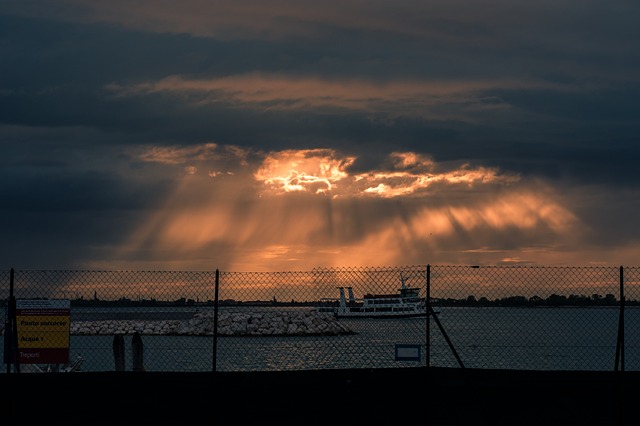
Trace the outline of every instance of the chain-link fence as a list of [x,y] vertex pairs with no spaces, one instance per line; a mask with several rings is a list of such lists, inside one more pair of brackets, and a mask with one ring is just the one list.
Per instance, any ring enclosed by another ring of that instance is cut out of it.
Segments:
[[[640,311],[638,297],[640,267],[542,267],[421,265],[417,266],[370,268],[334,268],[281,272],[28,270],[0,271],[0,296],[4,302],[3,353],[7,372],[136,370],[159,371],[270,371],[431,366],[468,368],[546,370],[640,370]],[[67,360],[63,363],[47,358],[62,351]]]

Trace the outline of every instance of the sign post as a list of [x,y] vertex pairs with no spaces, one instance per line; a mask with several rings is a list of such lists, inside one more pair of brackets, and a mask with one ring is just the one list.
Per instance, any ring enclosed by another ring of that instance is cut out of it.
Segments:
[[16,304],[16,319],[19,360],[20,364],[66,364],[69,360],[70,325],[70,300],[55,299],[51,300],[43,300],[17,299]]

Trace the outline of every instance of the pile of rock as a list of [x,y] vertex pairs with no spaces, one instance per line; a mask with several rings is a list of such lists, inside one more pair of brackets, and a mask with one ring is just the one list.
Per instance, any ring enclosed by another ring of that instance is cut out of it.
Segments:
[[[353,334],[351,330],[329,313],[313,311],[269,311],[265,312],[227,312],[219,313],[218,320],[218,336],[241,336],[254,335],[259,336],[270,335],[274,336],[297,335],[330,335]],[[95,335],[132,334],[136,331],[143,335],[183,335],[202,336],[213,335],[214,327],[214,316],[212,311],[203,311],[195,314],[192,318],[183,321],[177,320],[147,321],[132,320],[73,321],[70,326],[70,334],[75,335]]]

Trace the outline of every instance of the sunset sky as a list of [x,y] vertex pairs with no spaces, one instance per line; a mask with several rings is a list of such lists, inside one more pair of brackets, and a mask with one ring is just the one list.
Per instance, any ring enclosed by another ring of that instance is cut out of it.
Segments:
[[323,0],[179,0],[0,0],[0,256],[3,269],[98,269],[272,271],[309,270],[318,267],[367,267],[428,264],[493,265],[640,265],[640,3],[636,0],[445,0]]

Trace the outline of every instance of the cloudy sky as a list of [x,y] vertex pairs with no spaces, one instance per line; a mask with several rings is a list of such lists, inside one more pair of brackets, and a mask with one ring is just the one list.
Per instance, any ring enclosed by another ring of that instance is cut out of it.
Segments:
[[425,264],[518,265],[640,265],[640,3],[636,0],[483,0],[322,0],[179,0],[0,0],[0,256],[5,269],[103,269],[267,271],[309,270],[317,267],[394,266]]

